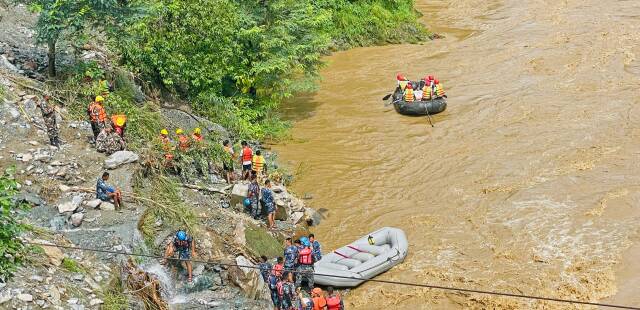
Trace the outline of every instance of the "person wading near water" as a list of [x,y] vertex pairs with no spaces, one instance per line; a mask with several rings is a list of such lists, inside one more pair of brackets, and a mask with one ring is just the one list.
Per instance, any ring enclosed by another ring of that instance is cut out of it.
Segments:
[[292,239],[288,237],[285,241],[284,258],[284,268],[288,271],[295,271],[296,263],[298,259],[298,247],[292,244]]
[[167,264],[169,258],[173,258],[175,253],[178,252],[178,258],[183,268],[187,269],[188,275],[188,282],[192,282],[193,279],[192,274],[192,266],[191,259],[196,257],[195,246],[193,238],[187,235],[187,233],[183,230],[179,230],[173,238],[171,242],[167,246],[165,252],[163,264]]
[[56,147],[60,146],[59,134],[59,130],[57,125],[56,114],[56,106],[49,103],[50,96],[47,93],[37,104],[41,111],[42,115],[49,139],[51,145]]
[[313,252],[311,248],[311,244],[307,237],[302,237],[300,241],[301,243],[301,248],[298,255],[298,273],[296,277],[296,286],[301,288],[302,281],[306,280],[309,290],[314,287],[314,263]]
[[406,88],[404,92],[404,101],[407,102],[412,102],[414,101],[414,97],[413,88],[411,83],[410,83],[406,85]]
[[334,290],[332,286],[328,286],[327,289],[327,294],[325,298],[327,305],[327,309],[330,310],[344,310],[344,304],[342,299],[338,293],[334,293]]
[[103,105],[104,97],[100,96],[96,96],[95,101],[90,104],[87,110],[89,117],[93,134],[93,142],[95,140],[102,130],[106,125],[106,112]]
[[246,141],[242,141],[241,144],[242,145],[241,156],[240,160],[242,165],[243,180],[247,180],[250,177],[252,169],[253,151]]
[[101,177],[97,180],[96,187],[96,198],[106,202],[112,202],[114,205],[116,210],[122,209],[122,196],[121,192],[118,188],[108,185],[107,182],[110,176],[108,172],[104,172]]
[[269,229],[276,229],[275,220],[275,214],[277,209],[277,205],[275,203],[273,193],[271,189],[271,180],[267,179],[263,188],[261,189],[262,199],[267,211],[267,217]]
[[225,172],[226,176],[227,183],[230,184],[234,181],[234,168],[233,168],[235,157],[235,153],[228,139],[223,141],[223,146],[224,152],[228,154],[229,158],[224,160],[223,163],[223,168]]
[[260,214],[260,207],[259,203],[260,187],[257,180],[257,176],[254,171],[251,175],[250,182],[251,182],[248,186],[248,192],[247,196],[250,200],[250,214],[254,219],[258,219]]

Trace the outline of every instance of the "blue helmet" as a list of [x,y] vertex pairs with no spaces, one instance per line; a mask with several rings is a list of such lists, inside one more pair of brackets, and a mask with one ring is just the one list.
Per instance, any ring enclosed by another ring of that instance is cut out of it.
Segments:
[[301,244],[302,244],[307,247],[311,245],[311,244],[308,238],[306,237],[301,237],[300,240]]
[[251,205],[251,201],[250,198],[246,198],[243,200],[243,204],[245,207],[249,207]]
[[187,240],[187,235],[185,231],[179,230],[176,234],[177,239],[181,241],[183,241]]

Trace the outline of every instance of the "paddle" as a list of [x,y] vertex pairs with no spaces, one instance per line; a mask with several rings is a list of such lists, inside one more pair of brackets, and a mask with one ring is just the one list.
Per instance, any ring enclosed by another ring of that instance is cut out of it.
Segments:
[[429,122],[430,123],[433,128],[434,126],[434,124],[433,124],[431,116],[428,110],[428,105],[425,107],[427,115]]
[[390,94],[392,93],[388,94],[381,99],[384,101],[385,101],[389,99],[389,96],[390,98],[392,94]]

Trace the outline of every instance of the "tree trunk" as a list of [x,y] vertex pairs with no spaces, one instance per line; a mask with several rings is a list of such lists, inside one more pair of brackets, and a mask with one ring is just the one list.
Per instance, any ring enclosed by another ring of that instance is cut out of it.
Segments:
[[56,77],[56,42],[53,38],[48,41],[48,74],[49,78],[53,78]]

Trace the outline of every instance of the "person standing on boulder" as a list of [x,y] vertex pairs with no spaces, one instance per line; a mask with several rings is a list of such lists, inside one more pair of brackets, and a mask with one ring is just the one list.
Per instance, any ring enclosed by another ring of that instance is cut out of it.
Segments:
[[92,130],[93,134],[93,142],[95,140],[105,126],[106,124],[106,112],[103,105],[104,97],[100,96],[96,96],[95,101],[90,104],[87,111],[89,116]]
[[276,229],[275,220],[275,215],[277,207],[274,200],[273,193],[271,189],[271,180],[267,179],[264,186],[261,191],[262,195],[262,200],[265,205],[267,212],[268,225],[269,229]]
[[122,198],[121,191],[117,188],[110,186],[106,183],[109,178],[109,172],[104,172],[101,178],[98,179],[96,186],[96,198],[107,202],[113,202],[117,211],[122,207]]
[[59,147],[60,143],[59,136],[59,132],[56,119],[56,109],[54,105],[50,105],[49,102],[50,97],[47,93],[46,95],[44,95],[42,100],[37,103],[37,105],[40,109],[43,117],[49,139],[52,146]]
[[241,156],[240,160],[242,165],[243,180],[246,180],[250,178],[252,169],[253,151],[246,141],[242,141],[241,144],[242,145]]

